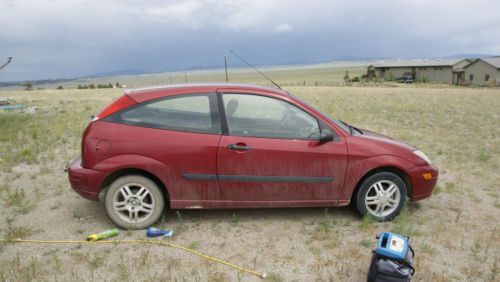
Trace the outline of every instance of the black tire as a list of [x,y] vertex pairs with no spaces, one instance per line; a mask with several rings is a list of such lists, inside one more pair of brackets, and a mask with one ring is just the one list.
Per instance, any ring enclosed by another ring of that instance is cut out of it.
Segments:
[[[106,191],[104,202],[106,212],[111,221],[123,229],[144,229],[152,225],[159,219],[163,212],[164,208],[164,197],[159,187],[151,179],[137,175],[129,175],[118,178],[114,181]],[[127,193],[129,198],[125,199],[122,188],[124,189],[126,185],[130,194]],[[139,195],[139,191],[143,191],[140,195],[145,195],[143,199]],[[115,208],[114,203],[121,203]],[[122,211],[117,211],[118,208],[122,208]],[[133,217],[137,213],[137,219]],[[145,194],[146,189],[149,194]],[[122,203],[127,203],[122,206]],[[145,188],[144,191],[140,189]]]
[[[361,216],[367,215],[377,221],[389,221],[393,219],[397,216],[405,204],[407,196],[407,189],[404,181],[396,174],[389,172],[380,172],[372,175],[363,181],[356,194],[355,201],[356,209]],[[383,197],[372,200],[375,203],[371,204],[365,202],[368,195],[371,198],[377,197],[377,187],[371,187],[378,183],[387,189],[391,187],[390,185],[395,184],[400,196],[396,199],[394,194],[388,198],[387,195],[391,193],[386,193]],[[391,205],[391,207],[387,206],[381,209],[380,214],[375,214],[379,202],[381,206],[387,205]]]

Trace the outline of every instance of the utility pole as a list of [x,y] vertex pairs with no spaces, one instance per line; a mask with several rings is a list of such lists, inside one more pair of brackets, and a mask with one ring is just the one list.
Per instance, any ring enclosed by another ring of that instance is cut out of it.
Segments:
[[228,82],[228,75],[227,64],[227,60],[225,55],[224,57],[225,71],[226,82]]

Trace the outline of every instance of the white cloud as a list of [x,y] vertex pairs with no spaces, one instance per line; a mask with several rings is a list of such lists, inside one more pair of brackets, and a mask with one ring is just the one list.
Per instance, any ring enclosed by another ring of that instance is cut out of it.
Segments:
[[274,27],[274,32],[281,33],[289,32],[293,31],[294,27],[289,24],[281,24]]
[[[169,67],[180,68],[192,65],[208,65],[220,52],[234,48],[246,49],[250,54],[258,57],[267,52],[295,58],[302,54],[304,62],[313,55],[320,59],[344,55],[394,57],[413,55],[417,57],[441,56],[453,53],[476,52],[499,53],[500,0],[476,0],[472,6],[469,0],[422,1],[418,0],[355,0],[351,1],[327,0],[110,0],[0,0],[0,62],[3,57],[14,56],[16,62],[0,72],[0,80],[24,79],[47,76],[72,76],[93,72],[100,72],[104,69]],[[135,61],[128,58],[141,58]]]

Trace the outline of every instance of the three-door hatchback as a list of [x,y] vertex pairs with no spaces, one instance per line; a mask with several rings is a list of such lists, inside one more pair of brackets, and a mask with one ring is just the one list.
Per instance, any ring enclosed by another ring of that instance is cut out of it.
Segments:
[[424,153],[403,143],[376,133],[360,129],[330,117],[283,90],[258,86],[220,83],[210,84],[176,85],[129,90],[101,112],[90,122],[83,135],[81,159],[75,160],[68,168],[69,180],[73,189],[88,200],[103,200],[108,216],[114,223],[123,228],[140,229],[150,226],[160,217],[166,204],[173,209],[284,207],[319,207],[344,206],[352,202],[360,214],[367,214],[379,221],[391,220],[398,214],[408,197],[416,201],[430,196],[437,180],[438,172]]

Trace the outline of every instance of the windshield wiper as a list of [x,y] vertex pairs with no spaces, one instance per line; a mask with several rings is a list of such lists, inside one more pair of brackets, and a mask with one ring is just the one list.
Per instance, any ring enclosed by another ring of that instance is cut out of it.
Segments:
[[353,127],[345,122],[341,120],[339,120],[341,123],[348,127],[351,135],[353,135]]
[[347,122],[345,122],[341,120],[339,121],[343,123],[343,124],[349,128],[351,136],[352,135],[354,135],[354,131],[356,131],[360,134],[363,134],[363,131],[356,127],[346,123]]
[[354,126],[350,125],[349,125],[351,128],[358,132],[360,133],[358,134],[363,134],[363,131],[360,129]]

